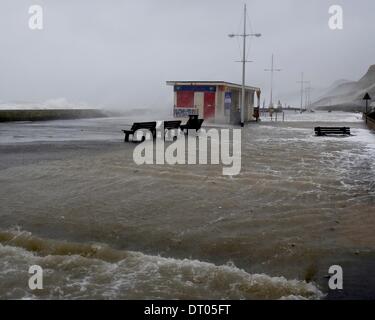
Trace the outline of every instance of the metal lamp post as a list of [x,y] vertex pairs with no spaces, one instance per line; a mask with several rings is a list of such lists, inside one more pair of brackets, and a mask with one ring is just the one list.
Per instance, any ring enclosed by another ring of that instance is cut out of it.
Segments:
[[272,53],[271,65],[271,69],[266,69],[263,71],[270,72],[271,74],[271,80],[270,97],[270,103],[269,107],[270,109],[273,108],[273,88],[274,76],[274,72],[278,72],[282,71],[282,69],[278,69],[274,67],[274,56]]
[[251,36],[256,37],[261,37],[261,33],[255,33],[247,34],[246,29],[246,24],[247,12],[246,3],[244,6],[244,30],[243,34],[231,34],[227,35],[231,38],[236,37],[243,37],[243,57],[241,63],[242,61],[242,86],[241,117],[241,127],[244,127],[245,117],[245,91],[246,71],[246,63],[250,62],[252,61],[246,61],[246,38]]
[[304,74],[302,71],[301,76],[301,81],[296,82],[300,84],[301,84],[301,102],[300,111],[302,114],[303,110],[303,100],[304,88],[304,84],[308,84],[310,82],[308,81],[304,81]]

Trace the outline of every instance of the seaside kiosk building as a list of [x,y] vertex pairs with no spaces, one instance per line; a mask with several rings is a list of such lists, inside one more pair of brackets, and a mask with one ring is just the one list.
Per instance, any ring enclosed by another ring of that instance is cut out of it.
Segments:
[[[241,124],[241,102],[242,86],[239,84],[221,81],[167,81],[167,85],[173,86],[174,90],[174,102],[173,113],[175,118],[184,118],[190,115],[197,115],[206,121],[223,124]],[[255,121],[254,112],[260,106],[260,98],[261,92],[260,88],[249,86],[245,86],[245,122]]]

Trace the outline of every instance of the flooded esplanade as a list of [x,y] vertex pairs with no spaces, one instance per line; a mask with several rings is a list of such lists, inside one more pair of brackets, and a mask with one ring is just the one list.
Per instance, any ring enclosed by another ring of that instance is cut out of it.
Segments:
[[[249,124],[242,130],[242,167],[239,176],[222,176],[222,166],[208,165],[161,165],[138,166],[133,161],[134,143],[123,144],[121,130],[124,124],[134,121],[121,118],[3,124],[0,129],[0,298],[40,298],[209,299],[374,298],[375,242],[375,161],[375,135],[365,127],[360,114],[333,112],[298,113],[290,112],[285,114],[285,122],[263,121],[259,124]],[[343,266],[346,278],[344,293],[333,293],[328,290],[327,274],[331,265]],[[350,137],[315,137],[314,126],[327,124],[352,127]],[[44,270],[44,290],[31,292],[27,287],[29,265],[41,265]]]

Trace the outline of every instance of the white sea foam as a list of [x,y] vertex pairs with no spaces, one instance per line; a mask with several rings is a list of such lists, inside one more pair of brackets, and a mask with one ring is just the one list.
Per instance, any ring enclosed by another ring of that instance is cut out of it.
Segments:
[[[117,261],[108,261],[94,257],[89,258],[78,254],[48,254],[43,256],[29,251],[23,248],[0,244],[0,281],[3,285],[0,289],[0,296],[4,298],[27,299],[34,299],[38,298],[47,299],[89,299],[93,298],[106,299],[251,299],[321,299],[324,295],[314,284],[296,280],[288,280],[283,277],[273,277],[263,274],[250,274],[236,267],[232,264],[218,266],[211,263],[187,259],[181,260],[148,255],[138,252],[122,252],[126,257]],[[28,267],[34,264],[42,266],[44,270],[44,290],[36,292],[27,289]],[[71,243],[69,247],[79,251],[88,249],[86,244],[83,250],[78,243],[73,248]],[[35,242],[31,241],[31,247],[35,246]],[[56,250],[56,243],[51,246]],[[62,252],[67,251],[59,246]],[[104,248],[96,247],[98,251]],[[106,254],[102,252],[104,258]]]

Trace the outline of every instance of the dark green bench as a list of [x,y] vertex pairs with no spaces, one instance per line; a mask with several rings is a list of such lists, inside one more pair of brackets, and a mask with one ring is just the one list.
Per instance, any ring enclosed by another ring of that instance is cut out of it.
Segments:
[[[164,121],[164,139],[165,139],[173,132],[179,131],[181,125],[181,121],[179,120],[173,120],[171,121]],[[172,138],[175,140],[178,138],[175,136]]]
[[189,119],[185,125],[181,125],[180,127],[181,129],[185,134],[188,133],[188,130],[194,130],[197,132],[200,130],[202,125],[204,121],[204,119],[199,119],[198,116],[194,115],[193,116],[189,116]]
[[[128,142],[129,140],[130,135],[132,135],[134,140],[134,134],[139,130],[147,130],[151,132],[154,139],[156,136],[156,122],[144,122],[142,123],[134,123],[132,126],[130,130],[122,130],[125,135],[125,137],[124,142]],[[145,140],[145,136],[143,136],[142,139],[143,142]]]
[[316,127],[314,130],[316,135],[318,136],[335,135],[351,135],[350,128],[348,127]]
[[179,129],[181,125],[181,121],[177,120],[175,121],[164,121],[164,130],[170,130]]

